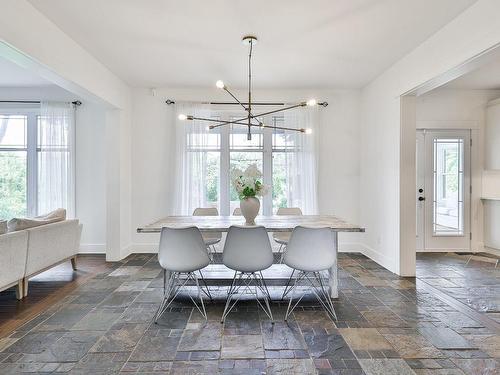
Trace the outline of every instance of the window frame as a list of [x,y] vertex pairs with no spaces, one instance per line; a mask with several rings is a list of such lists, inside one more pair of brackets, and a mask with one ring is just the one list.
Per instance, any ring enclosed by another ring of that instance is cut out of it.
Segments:
[[37,215],[38,199],[38,150],[37,146],[38,138],[38,119],[40,115],[40,110],[38,107],[0,107],[0,115],[17,116],[26,116],[26,148],[9,148],[0,146],[0,151],[26,151],[26,216],[33,217]]
[[[192,151],[201,152],[215,151],[220,152],[219,191],[219,210],[221,215],[226,216],[232,215],[231,209],[230,178],[231,152],[249,152],[262,153],[262,163],[263,183],[271,186],[270,193],[261,198],[262,210],[262,214],[267,216],[273,214],[273,152],[279,153],[294,152],[298,149],[296,144],[294,147],[279,147],[273,148],[273,138],[274,130],[270,128],[259,129],[263,135],[263,142],[261,148],[231,148],[231,130],[233,126],[241,127],[238,124],[219,127],[220,141],[220,149],[197,149]],[[222,109],[213,113],[211,117],[216,118],[222,121],[230,121],[231,119],[243,117],[241,112],[236,112],[233,110]],[[275,124],[276,119],[283,119],[282,115],[269,115],[262,118],[265,123],[270,123]],[[246,129],[243,125],[241,129]],[[189,148],[189,144],[185,145]]]

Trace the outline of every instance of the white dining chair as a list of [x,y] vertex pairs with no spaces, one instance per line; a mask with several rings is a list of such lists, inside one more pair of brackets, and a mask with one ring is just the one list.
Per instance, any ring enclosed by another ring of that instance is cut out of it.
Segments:
[[[292,303],[300,283],[304,282],[313,293],[323,307],[332,318],[337,319],[334,307],[327,288],[328,282],[322,278],[322,274],[336,264],[336,254],[333,248],[335,233],[329,228],[309,228],[297,226],[292,233],[282,262],[293,269],[291,276],[286,285],[282,298],[290,294],[288,307],[285,316],[285,321],[306,294],[306,290],[297,300],[292,307]],[[292,278],[297,271],[297,275],[292,286],[291,284]]]
[[[259,305],[264,311],[269,318],[273,321],[273,317],[270,305],[270,296],[262,272],[273,264],[273,256],[270,241],[266,229],[261,226],[231,226],[226,237],[223,253],[223,264],[227,267],[235,271],[231,285],[228,291],[226,302],[221,320],[221,324],[234,307],[243,294],[247,293],[254,294]],[[259,299],[259,291],[263,294],[264,306]]]
[[[289,240],[290,240],[291,232],[273,232],[273,240],[280,245],[278,250],[278,254],[282,254],[281,255],[280,263],[283,259],[283,255]],[[300,208],[296,207],[289,207],[291,208],[283,207],[279,207],[276,213],[279,216],[301,216],[302,212]]]
[[[216,251],[215,245],[221,241],[222,237],[222,232],[214,232],[212,233],[202,233],[202,236],[211,256],[212,261]],[[216,207],[208,207],[206,208],[196,208],[193,212],[193,216],[219,216],[219,213]]]
[[233,210],[233,214],[231,215],[236,216],[242,216],[241,208],[237,207]]
[[[163,269],[163,274],[164,278],[163,282],[164,290],[163,300],[159,307],[155,316],[155,324],[159,318],[168,308],[183,288],[192,280],[195,284],[198,292],[197,296],[199,300],[200,306],[190,294],[189,296],[192,302],[205,319],[207,319],[206,311],[201,292],[205,293],[212,300],[210,292],[202,274],[201,270],[211,262],[203,239],[200,230],[196,227],[174,228],[163,227],[161,233],[158,257],[160,265]],[[205,290],[201,286],[196,272],[198,272],[205,287]]]

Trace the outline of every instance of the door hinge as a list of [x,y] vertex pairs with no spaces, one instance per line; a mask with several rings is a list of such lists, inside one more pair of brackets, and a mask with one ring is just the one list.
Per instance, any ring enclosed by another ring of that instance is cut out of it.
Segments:
[[470,140],[470,145],[472,148],[472,137]]
[[472,240],[472,232],[470,232],[470,240]]
[[472,185],[470,185],[470,194],[472,194]]

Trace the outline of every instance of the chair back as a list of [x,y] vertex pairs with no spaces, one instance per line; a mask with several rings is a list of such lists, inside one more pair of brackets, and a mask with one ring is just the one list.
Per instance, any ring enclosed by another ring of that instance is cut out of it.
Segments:
[[158,259],[161,267],[167,270],[175,272],[191,272],[206,267],[210,261],[203,238],[199,229],[194,227],[176,228],[172,228],[166,227],[162,228],[159,248]]
[[223,252],[223,264],[234,270],[245,272],[254,272],[266,269],[272,265],[273,261],[272,249],[266,229],[262,226],[230,226],[226,239]]
[[292,216],[298,216],[302,215],[302,212],[300,208],[298,207],[279,207],[277,211],[277,215]]
[[297,226],[292,233],[283,260],[284,263],[290,267],[304,271],[319,271],[328,269],[333,266],[336,260],[336,253],[334,249],[334,234],[331,228],[310,228],[301,226]]
[[241,208],[237,207],[234,210],[232,215],[235,216],[242,216]]
[[218,209],[214,207],[207,207],[205,208],[196,208],[193,212],[193,216],[219,216]]

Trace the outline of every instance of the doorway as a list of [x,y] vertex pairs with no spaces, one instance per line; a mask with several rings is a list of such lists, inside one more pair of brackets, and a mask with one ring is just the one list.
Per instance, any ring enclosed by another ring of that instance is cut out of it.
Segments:
[[470,130],[433,130],[424,129],[417,130],[416,147],[416,179],[417,183],[416,206],[416,245],[417,251],[470,251],[471,234],[470,221],[471,184],[470,173],[470,157],[471,137]]

